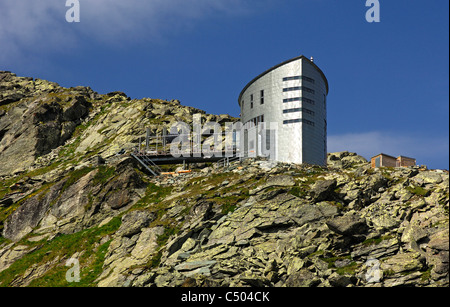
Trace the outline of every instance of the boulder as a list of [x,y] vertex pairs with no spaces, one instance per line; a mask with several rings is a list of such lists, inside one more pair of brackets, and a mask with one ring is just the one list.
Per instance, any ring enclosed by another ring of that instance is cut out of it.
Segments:
[[313,274],[313,273],[306,269],[302,269],[292,274],[288,277],[285,283],[287,287],[314,287],[320,284],[320,278]]
[[365,234],[368,229],[365,219],[356,214],[349,214],[343,216],[334,218],[326,222],[326,224],[330,230],[341,235],[348,236],[353,236],[358,235]]
[[427,184],[427,183],[436,184],[443,182],[443,180],[441,174],[434,171],[422,171],[412,178],[412,181],[420,185]]
[[60,182],[52,187],[49,191],[43,191],[40,193],[25,200],[8,218],[5,223],[2,235],[6,238],[13,241],[18,241],[31,232],[40,222],[42,220],[49,209],[52,201],[58,194],[65,182]]
[[156,218],[156,214],[145,211],[132,211],[122,217],[122,223],[120,227],[116,233],[116,235],[124,237],[131,237],[136,234],[141,232],[141,229],[147,227],[151,221],[152,221]]
[[335,272],[327,278],[331,286],[334,287],[346,287],[353,284],[352,277],[343,275],[339,275],[339,274]]
[[338,168],[342,168],[346,169],[363,165],[366,165],[368,161],[363,157],[356,154],[357,153],[353,153],[346,151],[341,152],[329,153],[327,157],[327,165],[331,167]]
[[423,267],[423,260],[420,253],[410,252],[402,253],[390,257],[381,263],[381,269],[386,272],[386,270],[389,274],[393,274],[417,270],[421,270]]
[[336,180],[332,179],[333,180],[326,180],[318,181],[312,186],[310,190],[310,194],[313,199],[313,201],[318,202],[326,200],[332,200],[333,196],[335,195],[334,191],[336,188],[336,184],[337,184]]

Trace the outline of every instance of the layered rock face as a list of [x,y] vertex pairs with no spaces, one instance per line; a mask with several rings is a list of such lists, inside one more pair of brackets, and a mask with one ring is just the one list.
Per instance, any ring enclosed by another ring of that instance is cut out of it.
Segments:
[[227,167],[210,163],[191,165],[192,173],[156,177],[150,176],[127,154],[138,142],[148,126],[153,132],[161,131],[162,125],[181,120],[190,122],[192,114],[201,113],[203,122],[214,121],[221,122],[237,120],[225,115],[215,116],[172,102],[153,99],[132,100],[120,92],[100,95],[85,87],[66,89],[49,82],[18,77],[2,71],[0,78],[0,159],[7,162],[0,167],[0,286],[68,286],[66,261],[77,258],[80,265],[80,286],[98,286],[169,287],[176,286],[339,287],[448,286],[449,234],[448,214],[449,204],[449,171],[413,167],[372,169],[363,157],[347,152],[328,154],[328,167],[279,163],[257,159],[237,160]]
[[94,92],[88,88],[63,89],[55,83],[29,78],[21,78],[7,72],[0,72],[0,153],[2,160],[0,167],[0,175],[12,174],[23,171],[30,167],[37,157],[47,154],[53,149],[63,145],[72,135],[75,129],[88,114],[91,106],[90,100],[96,97]]

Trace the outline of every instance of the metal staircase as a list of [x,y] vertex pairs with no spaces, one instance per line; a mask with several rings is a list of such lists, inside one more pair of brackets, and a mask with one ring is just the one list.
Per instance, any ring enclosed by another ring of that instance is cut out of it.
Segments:
[[146,156],[138,156],[133,153],[130,155],[136,160],[147,170],[153,175],[155,176],[159,176],[162,172],[162,171],[151,159]]

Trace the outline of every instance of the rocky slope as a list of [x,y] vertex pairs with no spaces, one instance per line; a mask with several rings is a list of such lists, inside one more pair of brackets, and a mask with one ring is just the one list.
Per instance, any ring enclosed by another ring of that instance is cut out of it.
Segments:
[[155,99],[132,100],[120,92],[101,95],[85,87],[63,88],[55,83],[19,77],[7,72],[0,73],[0,286],[67,286],[68,259],[78,259],[80,266],[80,281],[70,286],[228,286],[324,287],[359,286],[448,286],[449,232],[448,216],[449,196],[449,179],[447,171],[422,168],[388,168],[372,169],[363,157],[347,152],[329,154],[327,167],[277,163],[256,159],[237,161],[226,167],[213,164],[192,165],[193,173],[156,177],[148,176],[127,154],[117,155],[118,150],[135,148],[146,127],[157,133],[165,125],[179,120],[191,122],[193,113],[201,113],[203,121],[225,122],[236,120],[226,115],[217,116],[172,102]]

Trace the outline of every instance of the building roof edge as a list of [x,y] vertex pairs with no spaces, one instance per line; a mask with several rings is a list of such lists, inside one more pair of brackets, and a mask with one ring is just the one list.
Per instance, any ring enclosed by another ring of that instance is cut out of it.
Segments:
[[293,58],[276,65],[260,74],[249,82],[243,89],[240,93],[238,100],[239,106],[243,94],[253,83],[265,75],[274,70],[280,67],[289,63],[300,59],[304,59],[308,60],[312,64],[314,68],[316,68],[321,75],[325,81],[326,89],[328,95],[329,90],[329,86],[328,81],[325,75],[321,69],[313,62],[307,58],[303,55],[300,55],[300,56]]
[[391,155],[385,154],[386,153],[382,153],[378,154],[370,158],[372,159],[381,155],[389,157],[394,159],[398,159],[397,158]]

